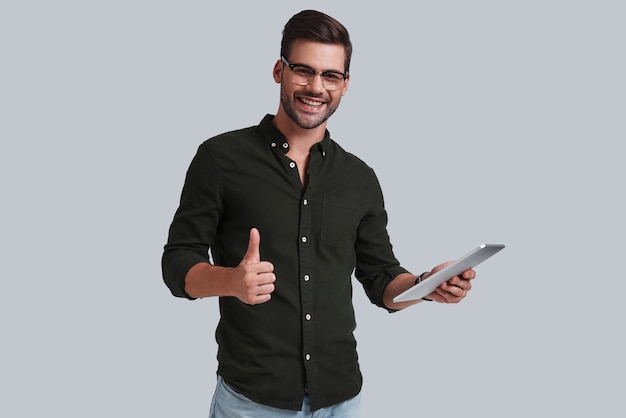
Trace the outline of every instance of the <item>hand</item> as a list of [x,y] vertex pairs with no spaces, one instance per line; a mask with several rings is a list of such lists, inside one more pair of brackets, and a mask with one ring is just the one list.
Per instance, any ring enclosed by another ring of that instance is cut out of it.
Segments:
[[266,302],[271,299],[271,294],[275,288],[274,283],[276,279],[274,272],[274,267],[272,263],[260,260],[260,232],[255,228],[250,229],[250,237],[247,251],[240,263],[233,271],[232,281],[233,285],[232,294],[246,304],[258,304]]
[[[440,303],[457,303],[467,296],[467,294],[471,288],[471,282],[476,276],[475,270],[469,269],[443,283],[427,296],[427,298]],[[452,263],[451,261],[436,266],[430,273],[428,273],[424,276],[424,280],[426,279],[432,274],[442,269]]]

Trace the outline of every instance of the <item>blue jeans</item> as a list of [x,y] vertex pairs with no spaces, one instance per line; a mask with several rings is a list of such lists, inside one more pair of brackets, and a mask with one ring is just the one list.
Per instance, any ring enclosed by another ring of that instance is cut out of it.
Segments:
[[210,411],[209,418],[359,418],[360,394],[351,399],[332,406],[311,412],[309,400],[308,396],[305,396],[301,411],[295,411],[276,408],[256,403],[235,391],[226,384],[219,375]]

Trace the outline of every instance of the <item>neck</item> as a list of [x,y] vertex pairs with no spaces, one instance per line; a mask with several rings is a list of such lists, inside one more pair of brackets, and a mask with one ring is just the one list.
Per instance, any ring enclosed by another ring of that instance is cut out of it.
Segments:
[[298,154],[308,154],[312,146],[317,143],[322,141],[324,137],[326,129],[326,121],[316,128],[310,129],[304,129],[300,127],[283,112],[282,112],[280,108],[273,120],[274,125],[278,128],[285,137],[290,147],[291,151]]

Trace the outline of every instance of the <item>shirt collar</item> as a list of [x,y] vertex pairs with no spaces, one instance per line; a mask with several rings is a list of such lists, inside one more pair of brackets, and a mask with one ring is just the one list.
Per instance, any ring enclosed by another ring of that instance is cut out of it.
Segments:
[[[289,151],[289,145],[285,137],[272,122],[274,115],[268,114],[262,119],[259,125],[262,134],[269,147],[273,149],[279,149],[286,153]],[[328,130],[326,130],[322,141],[317,143],[311,148],[311,152],[318,151],[324,158],[331,149],[330,145],[331,141],[330,135]]]

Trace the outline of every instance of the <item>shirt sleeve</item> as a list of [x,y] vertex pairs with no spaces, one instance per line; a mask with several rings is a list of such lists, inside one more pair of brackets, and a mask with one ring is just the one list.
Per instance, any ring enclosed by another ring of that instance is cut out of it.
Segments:
[[192,299],[185,291],[185,277],[190,268],[201,262],[209,262],[208,250],[214,242],[218,223],[222,213],[221,189],[216,168],[210,153],[209,147],[206,142],[200,146],[189,167],[181,195],[180,202],[169,230],[168,240],[164,248],[162,259],[162,272],[164,281],[174,296]]
[[371,170],[372,177],[370,191],[368,210],[359,225],[355,244],[356,258],[355,276],[363,286],[368,297],[372,303],[391,312],[396,311],[386,307],[383,302],[383,293],[388,284],[399,274],[408,272],[405,268],[401,267],[393,252],[392,245],[387,230],[388,219],[381,188],[375,173]]

